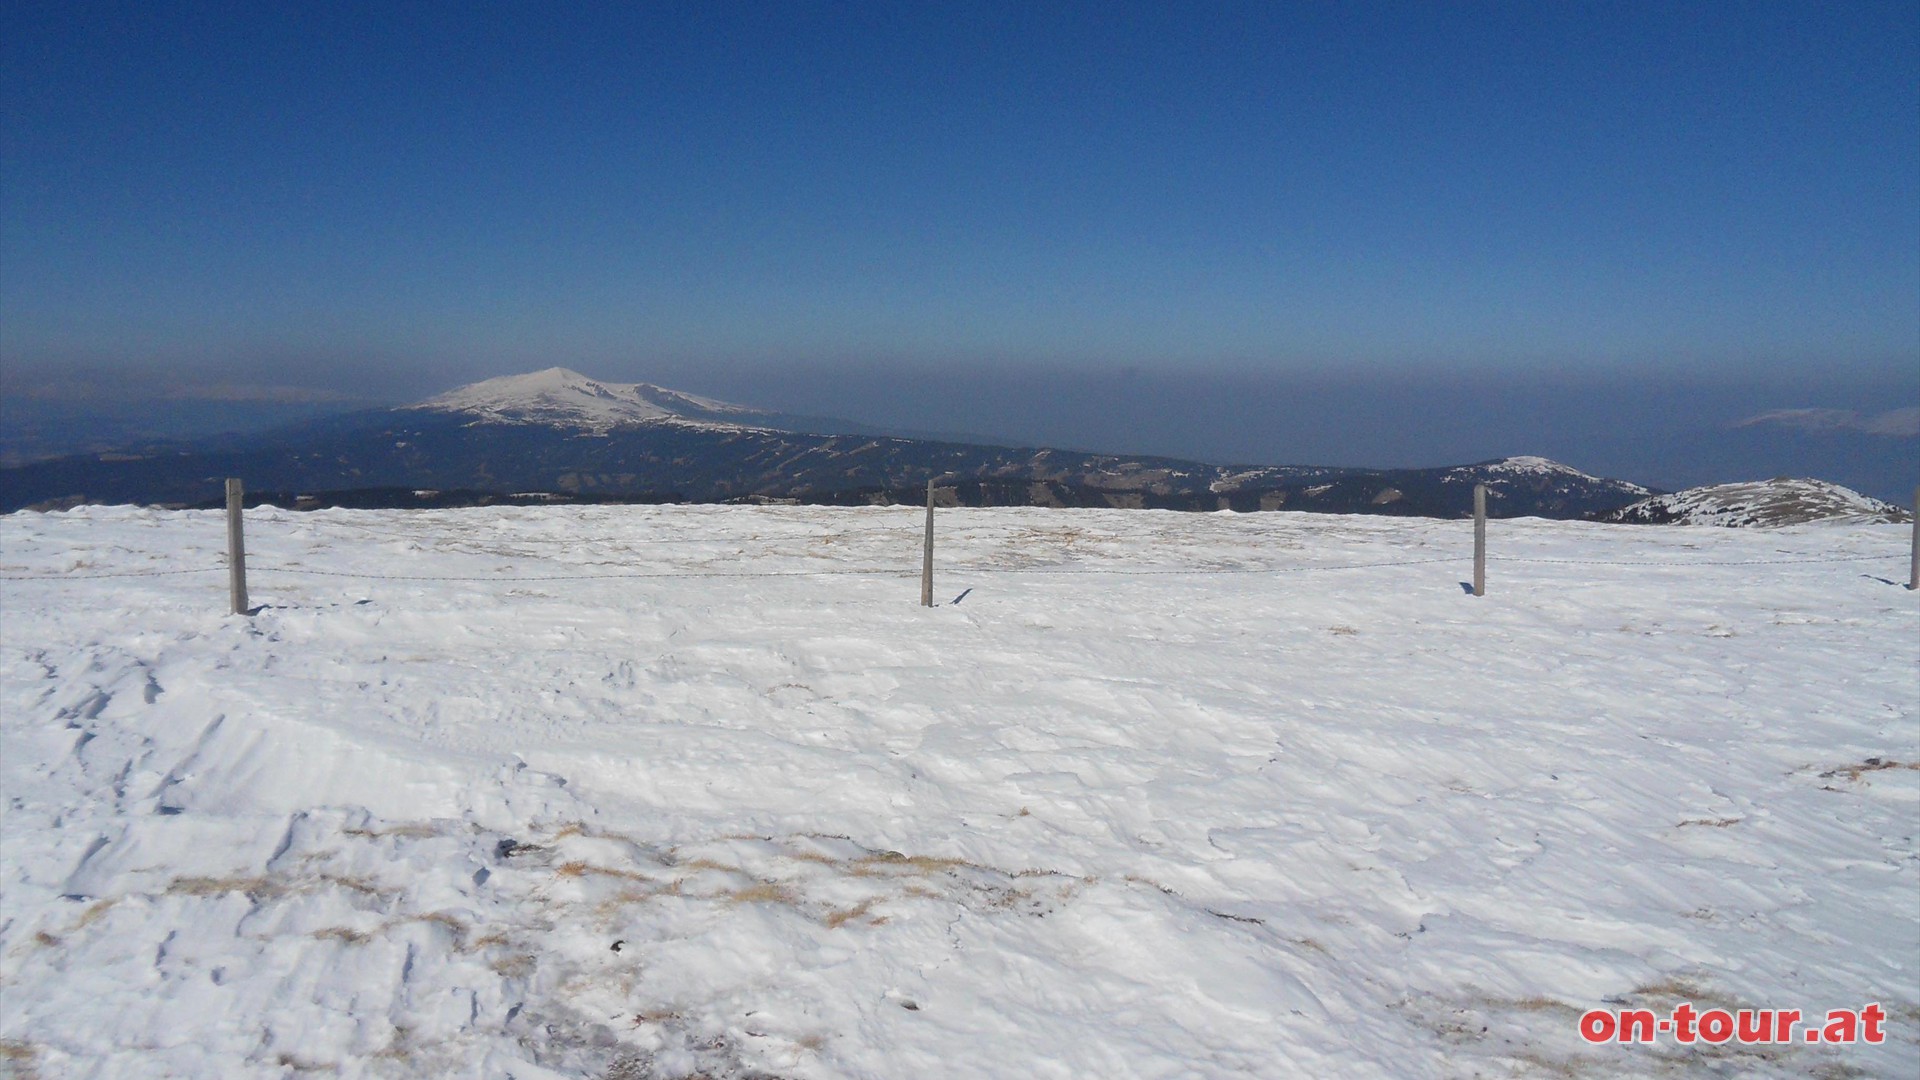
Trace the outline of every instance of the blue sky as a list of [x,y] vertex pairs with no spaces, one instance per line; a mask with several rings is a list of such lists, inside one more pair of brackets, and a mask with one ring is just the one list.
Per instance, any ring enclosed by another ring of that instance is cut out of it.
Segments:
[[[1920,404],[1920,7],[1905,3],[606,4],[114,4],[63,2],[0,7],[0,390],[62,385],[139,397],[203,384],[224,398],[288,386],[371,400],[410,400],[486,376],[562,364],[602,378],[646,380],[779,409],[1032,442],[1249,461],[1421,465],[1528,452],[1663,484],[1829,469],[1837,442],[1730,427],[1758,410],[1805,407],[1878,412]],[[1920,440],[1857,437],[1832,474],[1899,495],[1920,464]]]
[[311,380],[369,366],[434,382],[561,362],[610,376],[844,360],[902,366],[1087,365],[1151,370],[1396,372],[1422,368],[1605,372],[1897,371],[1920,361],[1920,16],[1912,4],[929,4],[603,5],[557,15],[537,5],[107,5],[9,4],[5,15],[4,230],[0,341],[11,363],[176,368],[222,363]]

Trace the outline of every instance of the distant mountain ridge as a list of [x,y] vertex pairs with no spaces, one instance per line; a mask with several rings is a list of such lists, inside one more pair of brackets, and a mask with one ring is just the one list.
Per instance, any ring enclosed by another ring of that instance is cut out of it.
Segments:
[[1600,516],[1599,520],[1620,523],[1771,527],[1815,523],[1899,523],[1913,520],[1910,511],[1827,481],[1783,477],[1765,481],[1712,485],[1652,496]]
[[1171,458],[983,445],[846,431],[855,425],[799,418],[652,386],[601,382],[562,367],[475,383],[411,406],[347,414],[248,436],[146,443],[109,454],[72,456],[0,471],[0,511],[81,502],[209,503],[219,498],[223,476],[241,476],[250,490],[300,505],[365,504],[369,491],[394,504],[444,504],[448,491],[477,499],[516,493],[596,500],[783,501],[818,503],[881,503],[923,499],[926,480],[935,479],[942,501],[972,505],[1118,506],[1196,510],[1296,509],[1417,516],[1461,516],[1469,511],[1473,483],[1487,483],[1495,516],[1581,517],[1613,510],[1651,494],[1641,485],[1598,477],[1534,456],[1431,469],[1223,465]]

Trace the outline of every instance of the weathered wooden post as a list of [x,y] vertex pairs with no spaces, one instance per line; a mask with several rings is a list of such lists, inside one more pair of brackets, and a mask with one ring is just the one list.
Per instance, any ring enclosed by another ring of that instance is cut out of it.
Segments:
[[243,529],[243,481],[238,478],[227,478],[226,485],[230,595],[233,614],[246,615],[249,608],[246,578]]
[[1920,590],[1920,487],[1916,487],[1914,494],[1914,508],[1910,563],[1910,577],[1908,585],[1909,590]]
[[1476,484],[1473,493],[1474,515],[1474,554],[1473,595],[1477,597],[1485,595],[1486,549],[1486,512],[1487,490],[1485,484]]
[[927,485],[927,494],[921,599],[922,605],[928,607],[933,606],[933,592],[934,494],[934,480],[930,478]]

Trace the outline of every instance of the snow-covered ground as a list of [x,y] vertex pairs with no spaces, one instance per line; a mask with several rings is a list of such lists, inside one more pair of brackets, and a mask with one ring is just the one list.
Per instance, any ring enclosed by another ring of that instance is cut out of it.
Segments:
[[[1488,596],[1468,597],[1469,523],[1307,515],[1018,510],[942,511],[937,588],[942,607],[917,607],[920,511],[904,508],[569,508],[248,514],[253,618],[227,616],[221,515],[108,507],[0,518],[0,575],[4,605],[0,878],[0,1068],[42,1077],[1006,1077],[1915,1076],[1920,1055],[1920,598],[1905,589],[1905,527],[1690,530],[1520,520],[1494,522]],[[1884,1004],[1891,1037],[1880,1047],[1585,1046],[1574,1025],[1586,1008],[1680,1002],[1806,1010]]]

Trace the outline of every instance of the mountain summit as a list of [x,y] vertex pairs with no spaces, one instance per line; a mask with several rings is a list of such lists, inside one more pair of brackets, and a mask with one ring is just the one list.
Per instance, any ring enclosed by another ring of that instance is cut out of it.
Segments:
[[1912,520],[1911,514],[1901,508],[1837,484],[1814,479],[1780,477],[1770,480],[1699,487],[1647,498],[1601,516],[1599,520],[1620,523],[1775,527],[1813,523],[1900,523]]
[[618,426],[641,424],[689,424],[705,427],[754,427],[773,415],[766,411],[692,395],[646,383],[624,384],[598,381],[561,366],[545,370],[490,379],[464,386],[409,407],[418,410],[472,415],[478,421],[512,424],[530,424],[581,429],[602,433]]
[[1468,513],[1473,483],[1487,483],[1494,517],[1578,517],[1617,509],[1650,494],[1638,485],[1595,477],[1541,458],[1508,458],[1451,468],[1391,469],[1219,464],[1169,458],[988,445],[904,437],[704,398],[644,383],[610,383],[559,367],[473,383],[408,407],[355,412],[253,435],[131,446],[113,453],[60,458],[0,471],[0,511],[86,502],[215,503],[223,497],[222,477],[242,477],[249,492],[296,505],[447,505],[504,498],[719,502],[736,500],[876,504],[926,499],[929,479],[947,505],[1043,505],[1251,511],[1276,509],[1457,517]]

